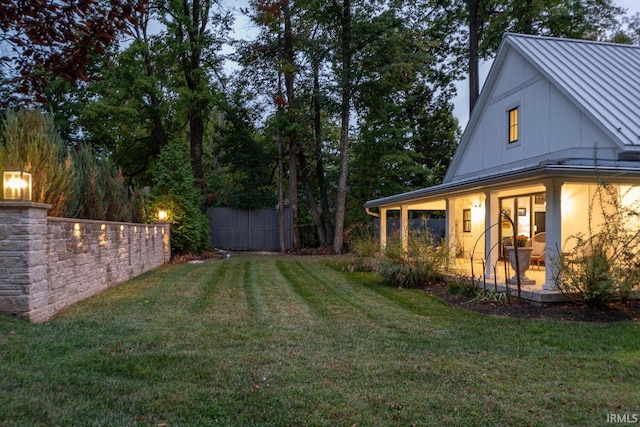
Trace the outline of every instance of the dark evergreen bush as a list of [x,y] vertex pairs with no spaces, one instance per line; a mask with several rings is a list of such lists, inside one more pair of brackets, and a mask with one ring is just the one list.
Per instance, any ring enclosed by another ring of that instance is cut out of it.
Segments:
[[193,175],[187,146],[178,142],[170,142],[161,151],[153,178],[150,210],[155,213],[160,208],[167,209],[168,219],[171,223],[171,245],[173,253],[197,253],[207,249],[209,237],[208,220],[202,209],[204,199],[194,186]]

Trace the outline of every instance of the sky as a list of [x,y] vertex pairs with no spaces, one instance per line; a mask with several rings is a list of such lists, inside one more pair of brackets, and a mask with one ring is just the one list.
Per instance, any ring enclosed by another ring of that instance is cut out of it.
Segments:
[[[454,100],[454,108],[453,115],[457,118],[462,129],[464,129],[468,121],[469,115],[469,93],[467,80],[463,80],[457,83],[457,95]],[[224,0],[225,5],[233,9],[235,18],[235,29],[232,37],[239,39],[246,38],[252,31],[252,29],[243,15],[237,10],[241,7],[247,7],[248,0]],[[629,15],[634,15],[640,12],[640,0],[614,0],[614,3],[626,9]],[[480,86],[482,87],[491,67],[491,61],[481,64],[480,71]]]

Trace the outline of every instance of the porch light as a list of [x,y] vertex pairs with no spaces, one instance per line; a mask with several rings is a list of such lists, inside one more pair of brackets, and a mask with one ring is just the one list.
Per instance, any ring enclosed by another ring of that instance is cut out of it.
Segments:
[[161,221],[166,221],[167,219],[168,213],[167,215],[167,210],[163,209],[159,209],[158,212],[158,220]]
[[21,200],[30,201],[32,194],[32,185],[31,174],[23,171],[4,171],[3,176],[4,200]]

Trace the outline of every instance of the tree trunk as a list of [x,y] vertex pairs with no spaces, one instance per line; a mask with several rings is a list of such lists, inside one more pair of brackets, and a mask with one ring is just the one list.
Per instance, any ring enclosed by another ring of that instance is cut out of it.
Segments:
[[313,65],[314,85],[313,107],[314,111],[314,127],[315,149],[316,171],[320,201],[320,208],[321,224],[326,240],[324,246],[329,246],[333,239],[333,230],[330,217],[329,200],[327,188],[325,180],[325,174],[323,158],[321,115],[319,72],[320,61],[314,61]]
[[283,183],[284,176],[283,153],[283,139],[281,135],[278,135],[278,226],[280,250],[283,254],[286,250],[286,247],[284,235],[284,206]]
[[478,56],[479,46],[479,4],[480,0],[465,0],[468,7],[469,43],[469,105],[470,107],[469,114],[471,114],[479,96],[479,60]]
[[523,28],[523,34],[533,34],[533,17],[534,13],[533,4],[533,0],[525,0],[525,25]]
[[[284,49],[283,54],[286,65],[284,74],[285,80],[285,88],[287,96],[287,112],[291,123],[295,120],[294,110],[295,106],[294,79],[294,46],[291,22],[291,12],[286,1],[282,5],[284,20]],[[301,246],[300,235],[298,225],[298,198],[297,165],[297,152],[298,146],[297,135],[290,131],[287,136],[289,149],[289,200],[292,213],[292,243],[293,249],[299,249]]]
[[188,111],[191,153],[191,161],[194,178],[198,185],[203,185],[204,174],[202,160],[202,150],[204,130],[204,113],[208,104],[204,98],[205,94],[201,93],[201,68],[202,50],[200,38],[206,31],[210,6],[210,0],[193,0],[190,4],[188,0],[182,0],[184,18],[190,18],[191,22],[186,26],[189,48],[183,66],[190,97]]
[[307,166],[306,158],[303,150],[300,150],[299,153],[301,176],[305,193],[306,199],[315,222],[320,246],[324,247],[328,246],[321,215],[313,192],[309,177]]
[[[150,99],[150,112],[152,125],[150,133],[154,143],[153,148],[153,153],[157,155],[166,144],[167,140],[165,131],[160,112],[161,105],[161,101],[152,88],[149,93]],[[149,50],[149,41],[147,35],[147,30],[146,23],[149,21],[145,20],[139,23],[141,26],[141,34],[138,34],[138,38],[141,38],[144,42],[143,59],[144,63],[145,75],[155,80],[156,78]]]
[[342,253],[344,241],[344,225],[346,206],[346,200],[348,169],[349,127],[351,92],[351,36],[351,0],[343,0],[341,21],[342,29],[342,67],[340,83],[341,93],[341,132],[339,149],[340,153],[338,187],[337,186],[336,204],[335,231],[333,243],[333,249],[338,254]]

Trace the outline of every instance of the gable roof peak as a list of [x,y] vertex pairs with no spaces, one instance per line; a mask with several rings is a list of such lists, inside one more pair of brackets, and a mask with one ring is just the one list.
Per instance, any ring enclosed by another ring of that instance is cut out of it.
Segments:
[[472,113],[458,148],[445,177],[445,182],[450,182],[458,165],[457,155],[468,144],[474,129],[478,124],[488,103],[506,60],[515,51],[552,84],[586,116],[590,119],[623,150],[640,151],[640,46],[577,39],[506,33],[499,48],[484,86]]

